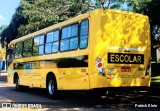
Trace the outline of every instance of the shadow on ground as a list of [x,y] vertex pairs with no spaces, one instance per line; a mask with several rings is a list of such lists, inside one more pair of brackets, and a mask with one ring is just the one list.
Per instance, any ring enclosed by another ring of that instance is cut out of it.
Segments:
[[[83,92],[68,92],[64,91],[60,93],[60,98],[55,100],[51,100],[50,102],[42,102],[42,106],[45,108],[49,108],[48,111],[52,111],[50,109],[58,110],[56,109],[63,110],[99,110],[110,109],[129,110],[136,110],[140,108],[143,110],[159,110],[160,106],[160,89],[156,89],[152,88],[152,90],[148,91],[143,91],[135,93],[124,93],[113,95],[95,96],[91,96]],[[47,95],[45,90],[43,89],[31,88],[26,92],[30,94],[38,97],[38,96],[47,98]],[[137,105],[147,105],[147,107],[147,108],[144,107],[144,108],[136,106]],[[153,105],[157,105],[158,106],[153,106]],[[149,106],[150,104],[150,107],[148,107]]]

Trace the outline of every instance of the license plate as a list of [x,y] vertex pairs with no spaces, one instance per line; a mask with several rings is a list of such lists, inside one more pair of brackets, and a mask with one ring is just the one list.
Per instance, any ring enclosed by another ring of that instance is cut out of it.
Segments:
[[131,68],[129,67],[121,67],[121,72],[131,72]]

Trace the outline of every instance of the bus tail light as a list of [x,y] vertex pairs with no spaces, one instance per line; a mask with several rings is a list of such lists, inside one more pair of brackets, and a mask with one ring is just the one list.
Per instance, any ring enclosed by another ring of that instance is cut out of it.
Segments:
[[102,63],[98,63],[98,68],[101,68],[102,67]]
[[148,76],[150,73],[150,71],[151,67],[150,69],[151,65],[151,59],[149,58],[146,70],[145,76]]
[[104,66],[103,65],[101,56],[98,56],[96,60],[96,67],[99,74],[103,76],[105,75],[104,70]]

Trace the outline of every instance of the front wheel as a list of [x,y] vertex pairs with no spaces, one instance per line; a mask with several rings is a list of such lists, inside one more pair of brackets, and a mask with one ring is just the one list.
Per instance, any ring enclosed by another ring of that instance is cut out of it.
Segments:
[[17,78],[16,81],[15,86],[17,91],[21,91],[28,90],[30,88],[28,86],[24,86],[20,85],[19,78]]
[[47,80],[47,91],[49,98],[54,99],[56,99],[58,96],[57,86],[56,79],[52,76],[50,76]]
[[22,90],[22,86],[20,85],[19,78],[17,78],[16,81],[15,86],[17,91],[21,91]]

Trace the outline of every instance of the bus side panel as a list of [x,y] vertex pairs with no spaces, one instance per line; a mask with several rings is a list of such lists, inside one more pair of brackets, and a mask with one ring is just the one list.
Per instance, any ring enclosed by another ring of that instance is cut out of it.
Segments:
[[[89,85],[88,64],[88,49],[83,49],[85,50],[78,50],[75,52],[64,52],[63,55],[57,53],[57,55],[54,54],[55,57],[61,57],[59,58],[53,58],[53,56],[47,55],[44,57],[47,58],[52,57],[52,59],[42,61],[38,62],[40,63],[40,69],[33,69],[33,74],[31,75],[32,79],[32,82],[33,86],[41,87],[46,88],[47,78],[46,78],[48,74],[52,74],[55,76],[57,84],[58,90],[84,90],[89,89]],[[76,53],[80,55],[76,56]],[[66,56],[71,55],[68,57]],[[38,79],[39,77],[39,81]]]
[[64,68],[58,69],[57,81],[58,85],[58,89],[61,90],[85,90],[89,89],[89,83],[88,72],[88,68],[84,67],[80,67],[82,68],[70,68],[66,69]]

